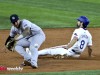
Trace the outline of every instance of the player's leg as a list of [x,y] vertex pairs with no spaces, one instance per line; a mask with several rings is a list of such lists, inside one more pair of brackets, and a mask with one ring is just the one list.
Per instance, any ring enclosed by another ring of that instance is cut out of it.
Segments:
[[38,34],[34,36],[29,39],[30,43],[30,47],[29,47],[31,54],[31,63],[32,65],[37,67],[38,54],[38,49],[45,40],[45,36],[41,34]]
[[51,51],[50,53],[50,49],[43,49],[38,51],[38,56],[43,55],[50,55]]
[[[42,49],[44,50],[39,50],[38,52],[38,56],[43,55],[51,55],[51,51],[50,53],[51,49]],[[28,48],[26,48],[26,52],[30,55],[31,55],[30,49]]]
[[72,57],[76,58],[80,57],[80,54],[76,54],[73,50],[72,48],[69,48],[66,53],[67,58],[68,57]]
[[38,52],[39,57],[41,55],[56,55],[57,51],[57,48],[48,48],[40,50]]
[[62,48],[55,48],[55,49],[51,51],[51,55],[59,55],[57,54],[62,55],[66,54],[66,49]]
[[59,55],[57,54],[62,55],[66,54],[66,49],[62,48],[48,48],[38,51],[38,55]]
[[51,53],[55,59],[61,59],[65,58],[65,55],[67,50],[63,48],[55,48],[55,50],[52,50]]
[[65,55],[67,50],[63,48],[58,48],[52,47],[54,48],[48,48],[41,50],[38,52],[40,56],[41,55],[51,55],[56,59],[61,59],[65,58]]
[[20,55],[24,57],[24,60],[29,60],[31,57],[28,53],[27,54],[24,48],[25,47],[29,46],[29,41],[28,43],[27,39],[23,38],[25,39],[22,39],[18,41],[17,42],[15,48],[15,49]]

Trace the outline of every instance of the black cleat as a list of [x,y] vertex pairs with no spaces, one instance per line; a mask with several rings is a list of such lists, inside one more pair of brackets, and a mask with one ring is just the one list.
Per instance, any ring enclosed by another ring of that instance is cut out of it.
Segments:
[[30,59],[28,61],[24,60],[24,62],[20,65],[23,66],[31,66]]

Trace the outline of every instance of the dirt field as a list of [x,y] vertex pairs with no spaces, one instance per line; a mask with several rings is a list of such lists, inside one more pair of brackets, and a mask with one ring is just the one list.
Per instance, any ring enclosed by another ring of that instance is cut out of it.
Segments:
[[[93,37],[93,55],[96,57],[90,58],[92,59],[88,58],[87,49],[82,53],[81,57],[77,59],[73,58],[59,59],[54,59],[50,56],[45,56],[39,57],[38,62],[38,64],[39,68],[37,69],[33,69],[29,66],[23,67],[23,70],[21,72],[19,71],[0,71],[0,75],[1,73],[5,74],[10,73],[8,74],[14,73],[23,73],[40,72],[52,72],[65,71],[82,70],[97,70],[99,69],[100,71],[100,49],[99,51],[100,45],[100,33],[99,35],[100,28],[89,28],[88,30],[90,31]],[[46,40],[42,45],[40,48],[41,49],[49,47],[54,46],[65,44],[67,44],[70,40],[72,33],[74,30],[74,28],[64,28],[60,29],[44,29],[44,31],[46,35]],[[0,30],[0,49],[1,47],[0,52],[0,66],[11,67],[16,67],[16,66],[18,67],[23,61],[23,57],[22,57],[16,52],[11,52],[7,50],[5,54],[4,45],[4,43],[9,34],[9,30]]]

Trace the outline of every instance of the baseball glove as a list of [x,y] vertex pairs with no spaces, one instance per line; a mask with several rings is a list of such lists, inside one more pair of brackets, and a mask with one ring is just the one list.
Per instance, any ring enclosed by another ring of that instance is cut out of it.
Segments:
[[15,40],[13,39],[12,39],[8,41],[5,46],[6,46],[6,47],[9,51],[13,51],[15,49],[13,49],[15,44]]

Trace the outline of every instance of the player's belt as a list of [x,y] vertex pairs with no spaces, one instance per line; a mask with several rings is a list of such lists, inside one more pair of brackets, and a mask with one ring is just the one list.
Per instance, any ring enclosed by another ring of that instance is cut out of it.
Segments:
[[76,54],[82,54],[80,52],[76,52],[73,48],[72,51]]
[[31,36],[25,37],[27,40],[34,35],[29,35]]

